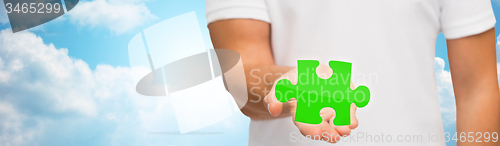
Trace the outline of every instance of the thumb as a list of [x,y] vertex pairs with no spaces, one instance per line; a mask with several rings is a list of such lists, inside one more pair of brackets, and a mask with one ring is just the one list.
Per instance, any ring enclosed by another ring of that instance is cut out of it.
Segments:
[[263,101],[264,105],[267,109],[271,115],[276,117],[277,116],[282,112],[283,107],[283,103],[277,100],[275,93],[275,87],[273,87],[269,93],[266,96]]
[[287,79],[291,81],[292,83],[296,84],[297,82],[297,68],[295,68],[286,73],[275,81],[271,90],[266,96],[263,101],[264,105],[272,116],[276,116],[280,115],[283,109],[283,103],[278,100],[275,93],[276,84],[277,84],[279,80],[283,79]]

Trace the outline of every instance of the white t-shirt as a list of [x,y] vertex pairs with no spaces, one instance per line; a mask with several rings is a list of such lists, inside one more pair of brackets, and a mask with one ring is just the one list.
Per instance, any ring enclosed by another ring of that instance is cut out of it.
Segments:
[[[352,63],[352,80],[356,86],[365,85],[371,90],[371,100],[367,106],[357,110],[357,116],[359,120],[359,127],[351,132],[351,138],[346,139],[335,146],[380,145],[410,145],[441,146],[445,144],[434,70],[435,46],[438,33],[442,32],[447,39],[459,38],[481,33],[494,27],[496,22],[490,0],[206,0],[208,23],[223,19],[248,18],[264,21],[271,24],[272,43],[272,50],[277,65],[288,66],[296,66],[298,60],[307,59],[318,60],[325,65],[331,60],[347,61]],[[331,146],[323,142],[310,140],[302,136],[292,122],[291,117],[269,120],[252,120],[250,124],[249,145],[255,146],[272,145],[298,145],[302,146],[317,145]]]

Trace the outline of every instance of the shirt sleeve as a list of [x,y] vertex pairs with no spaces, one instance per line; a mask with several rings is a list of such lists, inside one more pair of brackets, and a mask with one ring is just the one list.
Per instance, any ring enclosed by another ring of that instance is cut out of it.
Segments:
[[268,12],[267,6],[265,0],[206,0],[206,6],[207,22],[208,24],[219,20],[230,19],[254,19],[264,21],[270,23],[270,18]]
[[447,39],[453,39],[460,38],[477,34],[481,33],[494,27],[496,22],[494,14],[492,8],[490,0],[442,0],[440,21],[441,23],[441,31]]

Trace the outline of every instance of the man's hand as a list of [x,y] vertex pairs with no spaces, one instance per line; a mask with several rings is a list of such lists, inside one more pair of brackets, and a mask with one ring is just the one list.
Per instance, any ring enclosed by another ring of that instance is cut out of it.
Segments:
[[[293,121],[302,134],[305,136],[309,135],[311,139],[316,140],[320,140],[327,141],[331,143],[336,143],[341,136],[345,136],[350,135],[351,129],[355,129],[358,125],[358,121],[355,114],[357,108],[354,102],[351,106],[351,125],[347,126],[336,126],[332,123],[335,117],[335,111],[331,108],[324,108],[320,111],[320,115],[323,120],[320,124],[309,124]],[[281,77],[275,81],[275,83],[269,94],[264,98],[264,106],[266,106],[272,116],[278,116],[282,111],[284,106],[288,106],[293,118],[291,119],[295,119],[295,116],[297,104],[297,100],[293,98],[284,104],[276,99],[275,92],[275,87],[277,82],[281,79],[286,79],[290,80],[292,84],[296,84],[298,79],[298,72],[297,68],[296,68],[286,73]],[[325,79],[329,78],[332,74],[332,70],[326,65],[320,65],[317,69],[317,74],[320,78]],[[352,82],[351,83],[351,89],[354,89]]]
[[[276,82],[282,79],[288,79],[293,83],[297,83],[297,77],[293,78],[290,76],[297,73],[297,69],[292,67],[282,66],[277,66],[274,62],[270,41],[270,24],[262,21],[249,19],[232,19],[217,21],[208,25],[213,43],[215,48],[231,49],[240,53],[245,69],[249,91],[249,100],[245,106],[240,110],[253,120],[272,119],[279,115],[279,117],[285,117],[291,115],[295,118],[296,105],[296,101],[292,100],[284,104],[278,101],[274,94],[274,85],[269,83]],[[333,120],[335,117],[335,111],[330,108],[326,108],[320,111],[320,115],[323,119],[323,122],[317,125],[294,122],[303,135],[310,135],[312,139],[323,140],[333,143],[340,139],[334,140],[331,138],[322,137],[324,132],[328,132],[328,137],[336,137],[350,134],[351,129],[357,128],[358,122],[355,116],[356,106],[352,104],[351,115],[351,126],[333,126]],[[326,79],[332,75],[332,69],[325,65],[320,65],[317,70],[317,75],[322,78]],[[267,90],[271,89],[270,93],[266,92],[258,92]],[[275,75],[282,75],[281,77]],[[266,96],[264,99],[260,98]]]

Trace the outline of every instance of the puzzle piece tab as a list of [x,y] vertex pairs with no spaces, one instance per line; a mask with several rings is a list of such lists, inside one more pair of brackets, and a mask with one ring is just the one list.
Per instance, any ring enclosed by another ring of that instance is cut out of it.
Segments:
[[295,121],[310,124],[319,124],[323,121],[320,115],[320,111],[322,108],[329,107],[335,110],[336,114],[334,121],[334,125],[341,126],[351,124],[350,117],[350,106],[353,102],[359,108],[365,107],[368,103],[370,99],[370,90],[365,86],[358,86],[355,90],[351,90],[350,86],[351,80],[351,63],[338,61],[330,61],[329,64],[333,71],[331,78],[325,79],[319,78],[316,73],[316,69],[319,65],[319,61],[315,60],[298,60],[298,81],[296,85],[293,85],[290,80],[284,79],[279,80],[275,89],[275,95],[280,102],[286,102],[292,98],[296,98],[297,102]]

